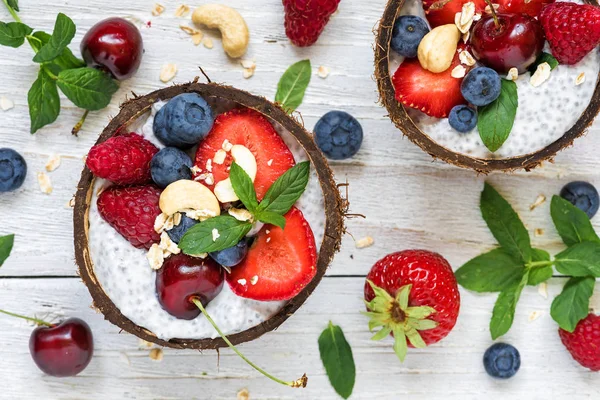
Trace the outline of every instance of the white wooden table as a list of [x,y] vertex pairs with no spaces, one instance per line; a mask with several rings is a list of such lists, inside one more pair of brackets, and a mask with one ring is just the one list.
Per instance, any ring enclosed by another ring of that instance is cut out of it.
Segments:
[[[557,327],[548,314],[551,301],[566,280],[556,276],[549,283],[547,300],[531,287],[525,288],[511,332],[502,339],[517,346],[522,356],[522,370],[509,382],[489,379],[482,366],[482,354],[492,342],[487,328],[495,296],[480,296],[461,290],[462,308],[456,328],[442,343],[420,351],[411,350],[404,364],[399,363],[392,350],[392,341],[371,342],[366,317],[361,315],[364,277],[374,262],[387,253],[409,248],[424,248],[442,253],[455,268],[496,244],[479,214],[478,199],[485,177],[433,161],[402,136],[387,119],[385,110],[380,107],[373,77],[372,30],[384,8],[385,0],[343,0],[339,10],[316,45],[306,50],[291,46],[284,34],[282,0],[230,0],[222,2],[236,7],[247,20],[252,35],[248,58],[256,59],[256,75],[245,81],[241,65],[226,58],[217,39],[213,50],[195,46],[178,25],[187,22],[172,15],[179,2],[163,1],[168,10],[160,17],[151,17],[154,0],[107,0],[102,2],[21,0],[21,18],[32,27],[51,31],[57,11],[67,13],[79,27],[73,44],[78,45],[85,31],[98,20],[111,16],[133,16],[144,22],[152,20],[152,28],[142,27],[146,53],[139,73],[123,85],[108,109],[91,114],[79,138],[71,137],[70,130],[82,113],[64,98],[58,122],[33,136],[28,133],[27,91],[37,72],[31,61],[32,53],[26,45],[17,50],[0,47],[0,95],[15,101],[15,109],[0,113],[0,147],[11,147],[24,154],[30,170],[22,190],[0,196],[0,234],[17,233],[13,254],[0,272],[0,308],[40,316],[78,316],[88,321],[94,331],[96,354],[88,368],[76,378],[58,379],[45,376],[36,368],[27,351],[31,326],[20,320],[0,316],[0,399],[235,399],[237,391],[247,387],[252,399],[337,399],[320,363],[316,338],[329,320],[342,326],[352,346],[357,367],[354,399],[543,399],[597,399],[600,393],[600,376],[578,366],[559,342]],[[174,82],[186,82],[197,76],[199,64],[214,79],[273,98],[277,81],[288,65],[309,57],[315,70],[322,64],[332,70],[327,80],[314,76],[300,110],[309,129],[329,109],[344,109],[359,119],[366,134],[362,149],[354,159],[333,164],[338,181],[350,181],[351,211],[367,215],[367,220],[348,220],[348,230],[357,238],[371,235],[376,245],[358,251],[348,235],[326,277],[305,306],[276,331],[240,347],[245,354],[277,376],[292,380],[307,371],[310,380],[306,390],[292,390],[270,382],[246,365],[229,350],[203,352],[165,350],[163,361],[151,361],[148,348],[140,348],[137,338],[120,332],[90,308],[91,298],[76,273],[73,251],[71,209],[65,206],[75,191],[85,155],[130,89],[142,93],[165,86],[158,79],[161,66],[170,61],[180,69]],[[596,125],[587,136],[539,170],[511,175],[494,174],[488,178],[514,204],[532,234],[537,227],[545,230],[543,236],[533,238],[534,245],[555,253],[562,248],[549,216],[549,202],[529,212],[529,207],[541,193],[551,197],[568,181],[581,178],[600,186],[598,160],[600,125]],[[51,154],[61,154],[62,166],[50,175],[54,189],[52,195],[41,194],[35,177]],[[541,318],[529,323],[528,318],[532,311],[541,311]],[[9,14],[0,7],[0,20],[9,21]],[[600,295],[594,296],[593,305],[600,309]],[[599,216],[594,225],[600,229]]]

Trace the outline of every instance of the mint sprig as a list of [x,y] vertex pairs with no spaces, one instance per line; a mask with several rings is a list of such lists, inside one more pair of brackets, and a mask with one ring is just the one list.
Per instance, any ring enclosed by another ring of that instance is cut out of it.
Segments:
[[240,221],[229,215],[221,215],[207,220],[195,225],[187,231],[180,241],[179,246],[185,254],[196,255],[223,250],[237,244],[252,228],[252,224],[244,221]]
[[478,108],[478,122],[477,124],[480,137],[484,145],[492,152],[496,152],[504,143],[508,138],[515,122],[518,105],[518,95],[516,82],[503,79],[501,81],[501,92],[498,98],[487,106]]
[[312,73],[310,60],[302,60],[289,67],[284,73],[280,79],[275,97],[275,101],[281,105],[281,107],[289,113],[293,112],[302,102],[307,88],[310,82]]
[[8,23],[0,22],[0,45],[16,48],[20,47],[24,42],[26,37],[32,33],[33,29],[26,25],[22,23],[16,22],[12,22]]
[[33,61],[37,63],[45,63],[53,60],[60,56],[70,43],[75,35],[76,27],[73,21],[69,17],[62,13],[58,13],[53,32],[48,42],[44,44],[34,56]]
[[11,253],[14,243],[14,234],[9,234],[11,235],[0,236],[0,266],[2,266]]

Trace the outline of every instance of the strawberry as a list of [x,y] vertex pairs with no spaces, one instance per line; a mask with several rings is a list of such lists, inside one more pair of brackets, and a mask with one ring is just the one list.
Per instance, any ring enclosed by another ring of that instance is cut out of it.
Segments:
[[160,189],[153,185],[143,185],[126,187],[111,186],[99,195],[97,201],[98,210],[103,219],[109,223],[112,227],[135,247],[149,249],[153,243],[160,243],[160,235],[154,231],[154,222],[161,211],[159,207]]
[[588,368],[593,371],[600,371],[600,316],[590,313],[587,317],[579,322],[572,333],[559,328],[559,335],[562,342],[575,360],[584,367]]
[[108,180],[114,183],[122,185],[147,183],[151,181],[150,163],[154,155],[158,152],[158,148],[138,134],[134,133],[129,133],[112,137],[104,142],[96,145],[91,148],[86,159],[86,164],[95,176]]
[[382,329],[372,339],[379,340],[392,333],[395,338],[394,349],[400,360],[404,360],[408,346],[421,348],[437,342],[447,336],[456,323],[460,306],[460,297],[456,279],[448,262],[439,254],[421,250],[408,250],[390,254],[377,262],[369,272],[364,288],[364,296],[369,312],[365,313],[372,318],[369,323],[370,330],[381,325]]
[[293,44],[300,47],[310,46],[315,43],[329,21],[330,17],[337,9],[340,0],[283,0],[285,15],[285,24],[286,34]]
[[431,1],[427,2],[430,6],[425,8],[426,10],[426,17],[432,28],[443,25],[450,24],[455,24],[455,18],[456,14],[462,12],[463,5],[469,2],[473,2],[475,5],[475,14],[481,14],[484,12],[486,5],[486,0],[438,0],[431,3]]
[[[290,150],[268,120],[261,114],[253,110],[247,109],[237,109],[217,116],[212,129],[207,136],[201,143],[197,151],[195,164],[198,169],[206,171],[207,160],[212,160],[217,152],[222,149],[223,145],[226,140],[233,145],[242,145],[248,148],[255,157],[257,165],[257,172],[254,184],[258,199],[261,200],[271,185],[284,173],[295,164],[294,158]],[[228,152],[225,160],[221,165],[211,161],[211,166],[214,183],[210,185],[206,184],[212,190],[215,184],[229,177],[229,168],[233,161],[231,156]],[[205,172],[200,171],[197,175]]]
[[316,275],[317,252],[313,233],[301,211],[294,207],[285,215],[286,223],[284,230],[271,225],[265,225],[256,237],[248,252],[246,258],[227,275],[227,281],[235,294],[242,297],[263,301],[287,300],[293,298],[305,288]]
[[555,0],[498,0],[496,3],[499,5],[498,12],[503,13],[518,13],[527,14],[533,17],[538,17],[541,11],[546,4],[550,4],[555,2]]
[[590,5],[582,5],[564,2],[557,2],[543,7],[539,19],[543,27],[553,55],[561,64],[573,65],[580,61],[600,43],[600,8]]
[[439,118],[446,118],[449,114],[453,107],[467,103],[463,97],[461,91],[462,78],[454,78],[451,74],[453,69],[460,64],[459,53],[457,52],[452,64],[448,70],[440,73],[434,73],[424,69],[420,64],[418,59],[406,59],[399,67],[396,71],[392,79],[396,94],[396,99],[406,106],[418,109],[428,115]]

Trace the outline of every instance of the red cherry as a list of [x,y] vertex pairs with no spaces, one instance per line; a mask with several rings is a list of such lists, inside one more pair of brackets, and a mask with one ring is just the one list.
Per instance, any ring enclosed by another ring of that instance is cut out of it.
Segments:
[[502,74],[506,74],[511,68],[516,67],[520,73],[524,73],[529,66],[533,64],[542,51],[545,43],[545,36],[542,26],[536,19],[526,14],[498,13],[496,21],[493,15],[486,15],[477,22],[472,33],[470,42],[473,54],[480,62]]
[[32,332],[29,345],[32,358],[40,370],[49,375],[59,377],[75,376],[86,368],[92,358],[94,346],[92,333],[90,328],[86,322],[77,318],[70,318],[58,324],[50,326],[39,326]]
[[101,21],[91,27],[84,37],[81,43],[81,53],[88,66],[95,67],[99,67],[109,71],[117,80],[123,80],[131,77],[138,69],[140,65],[143,53],[143,41],[140,33],[137,27],[130,22],[124,19],[115,17]]
[[191,298],[199,298],[204,307],[219,294],[223,286],[224,280],[224,271],[221,266],[209,258],[203,259],[191,257],[182,253],[168,258],[158,272],[156,278],[156,284],[159,302],[165,311],[178,318],[188,320],[196,318],[200,313],[198,307],[192,303]]

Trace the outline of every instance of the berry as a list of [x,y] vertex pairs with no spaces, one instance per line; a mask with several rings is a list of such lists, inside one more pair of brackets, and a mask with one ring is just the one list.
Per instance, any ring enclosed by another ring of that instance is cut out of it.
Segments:
[[185,149],[192,147],[204,139],[213,126],[214,120],[212,109],[205,99],[196,93],[184,93],[174,97],[164,106],[159,110],[155,117],[153,125],[153,129],[155,136],[165,145]]
[[56,377],[64,377],[75,376],[86,368],[92,358],[94,347],[92,332],[86,321],[76,318],[70,318],[58,324],[50,326],[39,326],[32,332],[29,343],[30,353],[38,368],[47,374]]
[[[212,130],[199,146],[196,154],[195,165],[201,170],[205,170],[208,160],[212,160],[223,145],[226,140],[233,145],[243,145],[251,151],[255,158],[257,165],[257,173],[254,181],[254,185],[258,200],[261,200],[269,188],[278,178],[295,164],[294,157],[289,149],[270,123],[262,114],[250,109],[236,109],[218,116]],[[221,164],[212,163],[212,172],[215,184],[229,177],[229,168],[233,161],[231,156],[228,152],[225,161]],[[212,190],[215,185],[206,185]]]
[[310,46],[315,43],[329,21],[330,17],[337,9],[340,0],[283,0],[285,15],[285,26],[286,34],[293,44],[300,47]]
[[248,252],[249,244],[249,240],[245,238],[239,242],[235,245],[226,249],[219,251],[209,253],[210,257],[215,261],[221,265],[225,267],[233,267],[241,263],[246,256]]
[[13,191],[21,187],[25,179],[27,172],[27,165],[23,157],[19,153],[12,149],[8,148],[0,148],[0,192],[6,192]]
[[158,148],[138,134],[134,133],[129,133],[122,135],[114,136],[102,143],[96,145],[91,148],[86,159],[86,165],[94,175],[120,185],[138,184],[147,183],[151,181],[150,163],[154,155],[158,152]]
[[313,233],[301,211],[294,207],[285,215],[286,223],[284,230],[271,225],[265,225],[257,235],[245,259],[232,270],[231,274],[226,275],[227,281],[234,293],[242,297],[262,301],[288,300],[294,297],[304,289],[316,275],[317,252]]
[[[396,342],[394,347],[399,358],[403,361],[406,351],[408,338],[410,347],[423,347],[437,342],[446,337],[456,324],[460,306],[460,297],[455,276],[448,262],[439,254],[423,250],[408,250],[390,254],[377,262],[368,273],[364,288],[364,298],[368,305],[372,318],[370,325],[381,326],[385,329],[404,331],[405,335],[395,335]],[[410,313],[411,309],[420,315],[411,317]],[[414,328],[416,323],[420,328]]]
[[465,105],[460,105],[454,107],[451,111],[448,119],[451,127],[461,133],[466,133],[474,129],[477,125],[478,118],[476,110],[472,108]]
[[567,2],[558,2],[548,5],[543,8],[539,18],[550,46],[553,56],[562,64],[572,65],[578,63],[600,43],[600,10],[597,6],[587,5],[583,5]]
[[171,229],[167,231],[167,233],[172,241],[176,243],[179,243],[184,234],[193,226],[197,224],[198,221],[188,217],[186,215],[182,215],[182,218],[180,223]]
[[[456,14],[461,12],[463,5],[469,2],[473,2],[475,5],[475,13],[483,15],[486,5],[486,0],[439,0],[434,2],[428,7],[426,7],[426,17],[432,28],[443,25],[450,24],[455,24],[455,18]],[[426,2],[430,4],[430,1]]]
[[197,317],[201,312],[191,300],[193,298],[199,298],[203,306],[207,306],[220,292],[223,286],[224,278],[224,270],[210,258],[203,259],[191,257],[184,254],[177,254],[169,257],[157,273],[156,278],[156,285],[159,302],[164,310],[170,314],[180,319],[191,320]]
[[497,72],[490,68],[484,67],[478,67],[469,72],[465,77],[461,85],[461,92],[465,99],[470,103],[477,106],[485,106],[491,103],[497,99],[501,92],[501,80]]
[[598,211],[600,204],[600,197],[598,192],[592,184],[582,181],[575,181],[569,183],[562,188],[560,195],[562,197],[586,213],[591,220]]
[[109,223],[112,227],[135,247],[148,249],[155,243],[160,242],[160,235],[154,231],[155,220],[161,213],[159,206],[159,201],[161,190],[153,185],[146,185],[142,186],[122,187],[112,186],[105,190],[98,196],[97,204],[99,212],[103,219]]
[[337,160],[341,160],[349,158],[355,155],[360,148],[363,138],[363,131],[359,122],[351,115],[342,111],[330,111],[320,118],[314,129],[316,143],[323,153],[330,159]]
[[563,344],[575,360],[584,367],[594,371],[600,371],[600,316],[590,313],[587,317],[579,322],[572,333],[559,328],[559,335]]
[[410,59],[416,57],[419,44],[425,35],[429,32],[429,28],[426,22],[421,18],[416,16],[407,15],[398,17],[393,28],[391,43],[391,48],[399,54]]
[[159,187],[164,188],[169,185],[169,184],[182,179],[187,180],[191,179],[192,175],[190,168],[192,167],[192,162],[190,157],[184,152],[176,148],[168,147],[161,150],[153,157],[150,165],[151,169],[151,175],[153,180]]
[[499,0],[495,2],[499,5],[498,12],[503,13],[507,13],[526,14],[532,17],[538,17],[541,11],[545,5],[556,2],[554,0]]
[[488,348],[484,354],[483,361],[484,366],[487,373],[494,378],[505,379],[511,378],[513,376],[517,373],[520,367],[520,355],[517,349],[511,345],[503,343],[496,343]]

